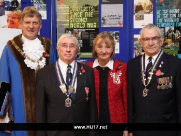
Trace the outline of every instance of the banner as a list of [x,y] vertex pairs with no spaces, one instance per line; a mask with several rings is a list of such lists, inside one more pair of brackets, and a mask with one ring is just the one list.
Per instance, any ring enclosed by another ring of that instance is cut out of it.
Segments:
[[77,54],[77,58],[91,58],[92,56],[91,52],[92,50],[92,42],[98,33],[98,14],[99,8],[98,1],[96,0],[86,0],[88,1],[82,0],[59,0],[61,1],[57,1],[57,6],[56,4],[57,10],[57,38],[58,40],[60,36],[65,33],[70,33],[74,35],[77,37],[79,44],[79,53]]

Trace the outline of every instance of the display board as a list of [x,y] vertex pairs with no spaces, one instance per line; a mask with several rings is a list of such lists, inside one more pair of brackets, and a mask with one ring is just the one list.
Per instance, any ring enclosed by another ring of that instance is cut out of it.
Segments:
[[[107,31],[111,33],[117,33],[118,41],[115,36],[116,43],[117,41],[115,59],[120,60],[126,62],[135,56],[135,48],[139,35],[141,28],[148,23],[152,23],[156,24],[158,23],[159,13],[161,13],[158,8],[159,6],[164,9],[164,5],[171,5],[168,0],[153,0],[152,6],[147,6],[150,5],[150,0],[115,0],[113,3],[107,0],[86,0],[88,1],[80,0],[21,0],[21,10],[27,6],[34,6],[40,9],[43,16],[42,27],[40,31],[40,35],[47,37],[51,39],[54,52],[56,52],[56,45],[58,37],[60,37],[62,33],[71,32],[79,37],[80,51],[77,57],[78,60],[83,61],[91,60],[91,51],[92,41],[98,32]],[[136,6],[140,1],[143,8],[142,12],[137,13],[135,12]],[[81,11],[80,9],[76,9],[76,7],[89,7],[86,14]],[[173,41],[176,46],[178,45],[177,51],[179,56],[180,52],[180,42],[176,41]],[[169,29],[158,24],[161,28],[165,35]],[[175,23],[180,24],[180,10],[179,13],[174,13],[179,20]],[[69,14],[66,16],[58,16],[58,14],[62,14],[65,10]],[[71,3],[73,7],[67,11],[66,10],[67,6]],[[178,27],[180,33],[180,26],[176,26],[173,29],[175,34]],[[37,4],[37,1],[43,1],[43,6]],[[5,28],[0,35],[1,39],[5,32]],[[153,11],[149,11],[147,7],[151,7]],[[57,10],[57,2],[59,5],[60,10]],[[81,20],[83,24],[77,24]],[[0,47],[5,46],[1,42]],[[178,0],[173,0],[178,4]],[[63,27],[62,26],[63,24],[67,24]],[[119,12],[117,15],[115,11]],[[106,10],[106,9],[112,9],[107,11]],[[77,14],[73,14],[75,11]],[[109,13],[108,11],[113,11]],[[3,50],[0,48],[1,52]],[[70,21],[67,23],[66,21]],[[68,27],[66,26],[68,23]],[[17,33],[13,34],[16,35]]]
[[[58,28],[53,28],[57,33],[57,40],[61,35],[63,33],[69,33],[67,32],[74,34],[78,39],[80,48],[80,52],[78,54],[77,59],[83,61],[88,61],[93,58],[91,54],[93,42],[92,44],[92,42],[96,35],[100,32],[104,31],[108,31],[113,34],[115,34],[116,46],[116,50],[115,59],[121,60],[127,62],[128,58],[129,46],[129,41],[128,36],[129,30],[129,23],[127,14],[129,14],[129,11],[127,7],[129,3],[129,1],[123,0],[116,0],[113,2],[111,2],[103,0],[86,0],[88,1],[80,0],[67,0],[69,1],[63,0],[58,0],[53,4],[56,8],[55,12],[56,14],[56,19],[57,23],[54,25]],[[111,12],[106,12],[106,14],[100,14],[107,9],[104,8],[111,9],[111,11],[109,10]],[[103,17],[108,25],[103,25]],[[116,6],[115,10],[114,11],[113,7]]]

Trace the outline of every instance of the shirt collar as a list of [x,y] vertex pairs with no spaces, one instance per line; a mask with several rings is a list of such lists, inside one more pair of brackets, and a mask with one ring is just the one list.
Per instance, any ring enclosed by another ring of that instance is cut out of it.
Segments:
[[[157,55],[152,56],[152,62],[154,63],[157,57],[161,50],[156,54]],[[149,56],[145,54],[145,60],[147,61],[150,56]]]
[[[58,63],[61,69],[64,71],[67,69],[68,64],[67,64],[64,62],[59,58],[58,61]],[[70,64],[68,65],[71,65],[71,69],[74,69],[74,66],[75,60]]]
[[[113,70],[113,65],[114,61],[113,60],[109,60],[109,61],[106,65],[105,67],[107,67],[112,70]],[[94,68],[98,66],[100,66],[98,60],[99,59],[95,59],[93,63],[93,68]]]

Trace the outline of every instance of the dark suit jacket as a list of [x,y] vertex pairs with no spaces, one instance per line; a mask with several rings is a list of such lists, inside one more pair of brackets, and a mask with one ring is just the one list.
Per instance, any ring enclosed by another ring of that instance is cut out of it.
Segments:
[[[142,83],[141,72],[140,56],[137,57],[129,61],[127,66],[128,80],[128,122],[131,123],[181,123],[181,60],[168,54],[164,53],[159,65],[156,68],[156,70],[159,70],[164,73],[164,75],[156,76],[155,73],[156,71],[152,72],[154,73],[151,81],[149,85],[148,84],[148,89],[149,89],[147,97],[143,97],[142,95],[144,87]],[[172,75],[172,81],[173,87],[168,89],[157,89],[158,83],[157,84],[157,79],[164,77],[171,77]],[[137,134],[140,136],[144,136],[147,134],[147,136],[151,135],[158,136],[156,135],[165,136],[177,136],[177,132],[169,133],[165,131],[165,132],[161,133],[161,131],[156,131],[154,134],[153,131],[149,133],[143,134]],[[134,136],[138,136],[136,134],[136,132]],[[159,67],[160,65],[161,63],[161,67]]]
[[[80,72],[77,76],[77,86],[75,98],[72,103],[72,107],[65,107],[65,100],[67,97],[66,95],[62,93],[61,89],[59,87],[58,81],[56,77],[55,69],[55,65],[53,64],[45,67],[38,71],[36,79],[36,122],[39,123],[95,123],[97,119],[96,105],[95,94],[93,76],[94,76],[92,68],[80,63],[78,63],[78,70],[81,71],[81,67],[82,65],[84,70],[85,68],[85,73],[80,74]],[[90,131],[63,131],[59,130],[57,131],[49,131],[45,132],[45,131],[38,132],[38,136],[47,136],[45,135],[52,136],[88,136],[90,135]],[[89,87],[89,93],[88,95],[89,99],[87,102],[86,99],[87,95],[86,94],[85,87]],[[92,135],[92,130],[91,133]]]

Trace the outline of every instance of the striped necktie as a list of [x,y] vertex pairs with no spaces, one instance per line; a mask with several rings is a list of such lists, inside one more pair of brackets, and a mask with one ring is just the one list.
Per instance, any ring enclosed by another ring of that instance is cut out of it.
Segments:
[[[72,65],[68,65],[67,67],[66,78],[66,83],[67,87],[66,85],[67,89],[68,91],[70,84],[71,86],[72,79],[71,66]],[[75,96],[74,97],[74,93],[73,91],[70,95],[73,100]]]
[[146,77],[150,76],[149,75],[150,70],[151,72],[152,64],[152,57],[147,58],[149,59],[149,61],[146,68]]

